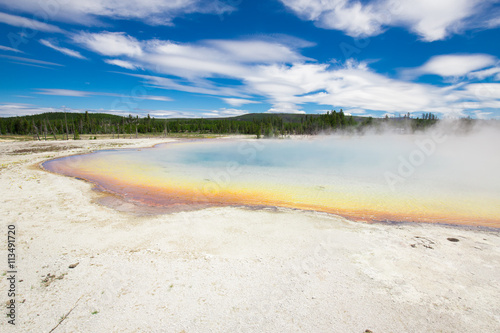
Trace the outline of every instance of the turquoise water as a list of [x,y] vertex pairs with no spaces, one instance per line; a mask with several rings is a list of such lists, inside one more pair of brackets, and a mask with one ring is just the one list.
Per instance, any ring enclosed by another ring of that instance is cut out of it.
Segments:
[[500,167],[499,159],[490,157],[462,138],[450,138],[442,142],[429,141],[430,136],[372,135],[360,137],[334,136],[300,140],[230,140],[226,139],[178,142],[161,145],[154,148],[99,152],[46,162],[43,166],[49,170],[92,181],[103,189],[133,201],[156,206],[202,202],[212,204],[275,206],[319,210],[365,220],[397,220],[406,221],[476,223],[490,224],[500,220],[500,184],[497,171]]

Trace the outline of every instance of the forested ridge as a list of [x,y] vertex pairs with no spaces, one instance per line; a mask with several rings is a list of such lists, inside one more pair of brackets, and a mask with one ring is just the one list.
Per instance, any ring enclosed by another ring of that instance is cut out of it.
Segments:
[[255,113],[226,118],[193,118],[171,119],[156,119],[148,115],[142,118],[130,115],[126,117],[102,113],[70,113],[58,112],[16,117],[0,118],[0,134],[7,135],[32,135],[36,137],[47,137],[69,139],[78,139],[81,134],[89,135],[106,134],[116,136],[123,135],[189,133],[214,134],[249,134],[265,137],[306,134],[311,135],[339,130],[348,130],[353,131],[385,122],[396,124],[402,121],[410,124],[412,129],[418,129],[431,125],[437,121],[437,117],[432,114],[423,114],[421,118],[412,118],[408,115],[403,117],[393,118],[376,118],[345,115],[343,111],[332,111],[325,114],[277,114]]

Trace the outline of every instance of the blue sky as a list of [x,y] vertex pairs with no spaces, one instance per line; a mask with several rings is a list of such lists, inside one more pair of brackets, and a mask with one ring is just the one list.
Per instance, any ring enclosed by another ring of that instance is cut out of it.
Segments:
[[332,109],[343,109],[350,114],[378,116],[430,112],[446,117],[500,118],[500,2],[488,0],[308,0],[142,0],[46,0],[0,0],[0,117],[64,110],[71,112],[105,112],[124,115],[164,117],[222,117],[254,112],[322,113]]

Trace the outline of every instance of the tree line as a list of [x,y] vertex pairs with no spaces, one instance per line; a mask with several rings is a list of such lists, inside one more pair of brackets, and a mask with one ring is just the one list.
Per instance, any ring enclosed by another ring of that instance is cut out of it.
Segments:
[[[259,137],[267,137],[303,134],[313,135],[315,134],[340,130],[358,130],[364,127],[373,125],[375,120],[371,117],[355,117],[333,110],[323,114],[310,115],[302,114],[249,114],[227,118],[159,119],[148,116],[142,118],[130,115],[126,117],[102,113],[67,113],[61,112],[45,113],[36,115],[0,118],[0,134],[7,135],[32,135],[38,139],[56,138],[71,139],[79,139],[81,135],[90,135],[105,134],[118,137],[126,135],[131,136],[140,134],[167,135],[174,133],[229,134],[251,134]],[[421,118],[411,119],[417,127],[424,127],[437,121],[437,117],[431,114],[427,114]]]

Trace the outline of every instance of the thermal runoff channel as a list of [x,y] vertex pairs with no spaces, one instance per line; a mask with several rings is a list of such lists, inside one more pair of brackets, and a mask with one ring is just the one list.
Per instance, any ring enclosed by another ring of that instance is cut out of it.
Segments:
[[336,214],[357,220],[374,221],[432,222],[500,227],[500,153],[491,146],[500,143],[498,131],[483,131],[461,136],[427,133],[418,135],[372,134],[361,136],[325,136],[308,139],[258,140],[218,139],[174,142],[146,149],[100,151],[90,154],[67,157],[43,163],[47,170],[87,180],[104,190],[141,205],[166,207],[202,204],[217,205],[273,206],[312,210]]

